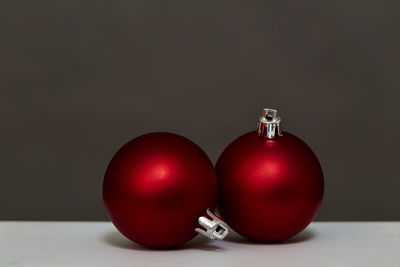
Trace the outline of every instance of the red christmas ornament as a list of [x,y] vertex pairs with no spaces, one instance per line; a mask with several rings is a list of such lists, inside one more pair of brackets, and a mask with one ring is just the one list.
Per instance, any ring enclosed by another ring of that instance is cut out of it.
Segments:
[[312,220],[316,214],[322,201],[324,189],[323,173],[318,160],[310,148],[301,140],[292,134],[281,131],[281,121],[276,110],[264,109],[263,114],[260,118],[257,131],[250,132],[233,141],[223,152],[218,161],[216,167],[217,175],[219,179],[220,191],[218,208],[222,217],[231,228],[240,234],[252,240],[264,242],[273,242],[286,239],[302,231]]
[[[208,208],[214,209],[217,202],[217,180],[214,168],[208,157],[196,144],[184,137],[175,134],[158,132],[142,135],[125,144],[113,157],[106,171],[103,184],[103,198],[106,209],[111,220],[120,232],[131,240],[143,245],[156,248],[169,248],[178,246],[191,239],[196,235],[196,231],[210,238],[222,239],[227,233],[226,226],[213,214],[208,212],[212,220],[202,216]],[[195,229],[199,223],[207,230]]]

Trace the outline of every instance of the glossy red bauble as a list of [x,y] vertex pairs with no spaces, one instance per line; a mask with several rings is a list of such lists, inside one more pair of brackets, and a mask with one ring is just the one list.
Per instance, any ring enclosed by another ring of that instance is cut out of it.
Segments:
[[212,164],[208,157],[196,144],[184,137],[175,134],[158,132],[142,135],[125,144],[113,157],[106,171],[103,186],[103,197],[105,206],[110,219],[121,233],[133,241],[146,246],[158,248],[165,248],[176,247],[193,238],[196,234],[195,229],[198,224],[198,217],[204,214],[207,208],[215,209],[218,189],[216,174]]
[[310,148],[302,141],[292,134],[285,132],[277,138],[269,140],[258,136],[257,132],[253,131],[238,138],[227,147],[218,160],[216,167],[220,187],[219,204],[218,208],[225,222],[234,230],[240,234],[252,240],[266,242],[274,242],[288,238],[300,232],[312,221],[320,206],[323,196],[324,187],[323,174],[318,160]]

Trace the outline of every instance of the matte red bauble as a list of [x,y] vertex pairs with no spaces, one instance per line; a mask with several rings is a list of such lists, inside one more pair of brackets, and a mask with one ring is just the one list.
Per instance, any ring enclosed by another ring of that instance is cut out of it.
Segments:
[[274,242],[286,239],[302,231],[312,220],[316,214],[322,201],[324,189],[323,173],[318,160],[310,148],[299,138],[289,133],[281,131],[281,120],[277,115],[276,110],[264,109],[263,114],[260,118],[257,131],[250,132],[233,141],[224,151],[217,162],[216,169],[220,187],[219,203],[218,208],[222,217],[231,228],[240,234],[252,240],[264,242]]
[[[159,132],[142,135],[125,144],[113,157],[106,171],[103,186],[103,197],[105,206],[110,219],[121,233],[133,241],[146,246],[157,248],[165,248],[176,247],[193,238],[196,234],[195,229],[198,225],[198,220],[208,230],[196,229],[201,233],[211,238],[222,239],[226,232],[224,226],[202,217],[207,208],[214,209],[217,203],[217,180],[214,168],[208,157],[196,144],[184,137],[175,134]],[[213,231],[218,227],[217,232]]]

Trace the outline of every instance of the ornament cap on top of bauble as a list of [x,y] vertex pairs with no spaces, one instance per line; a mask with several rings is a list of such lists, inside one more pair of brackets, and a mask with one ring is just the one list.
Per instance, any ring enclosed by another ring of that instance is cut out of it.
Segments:
[[282,135],[281,118],[277,116],[277,110],[268,108],[264,108],[262,114],[259,119],[257,126],[257,130],[258,136],[268,139],[273,139],[277,138]]

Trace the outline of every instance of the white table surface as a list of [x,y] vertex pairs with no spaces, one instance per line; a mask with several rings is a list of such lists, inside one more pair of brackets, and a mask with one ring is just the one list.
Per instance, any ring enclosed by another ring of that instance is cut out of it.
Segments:
[[400,267],[400,222],[319,222],[311,224],[305,231],[288,241],[278,244],[254,244],[236,235],[231,236],[225,241],[210,241],[200,236],[189,242],[180,249],[172,250],[154,250],[145,248],[135,244],[124,237],[108,222],[24,222],[0,221],[0,266],[142,266],[292,266],[316,266],[320,267],[329,266],[395,266]]

